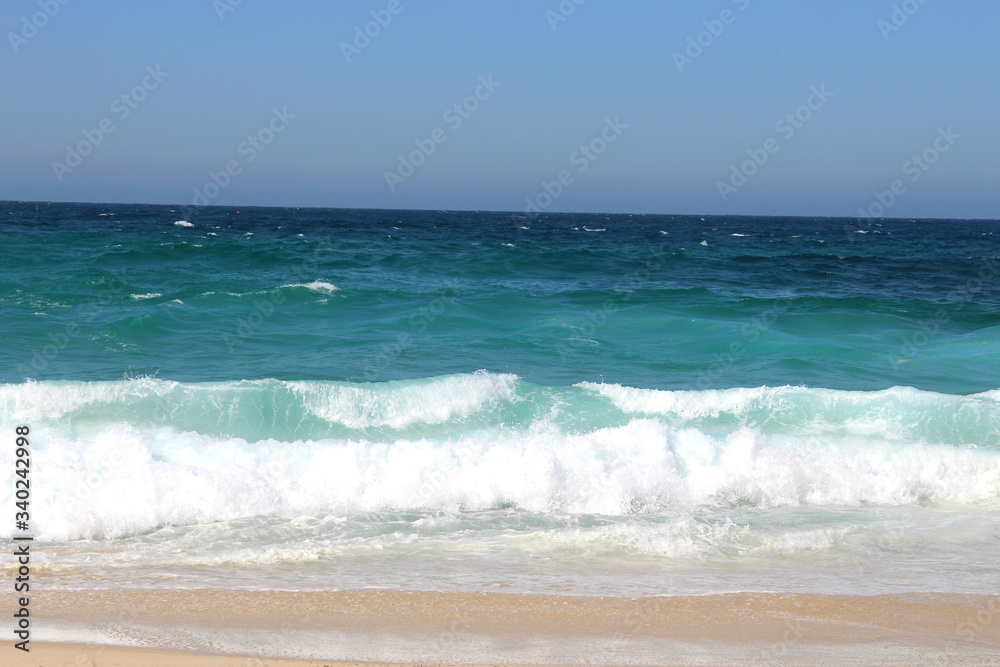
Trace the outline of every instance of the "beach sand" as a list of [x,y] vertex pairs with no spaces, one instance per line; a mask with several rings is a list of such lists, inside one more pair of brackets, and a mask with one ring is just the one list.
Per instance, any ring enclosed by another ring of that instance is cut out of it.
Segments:
[[[33,641],[29,655],[13,649],[11,643],[5,643],[2,664],[14,667],[42,666],[47,667],[88,667],[172,667],[190,665],[197,667],[282,667],[287,665],[317,667],[334,664],[329,662],[274,659],[256,659],[238,656],[205,656],[176,651],[108,646],[95,648],[79,644],[55,644],[43,643],[35,645]],[[346,667],[354,663],[337,663]]]
[[[31,653],[15,650],[11,642],[2,647],[4,665],[236,665],[331,664],[335,661],[407,664],[618,664],[687,665],[843,664],[902,665],[927,664],[1000,665],[1000,596],[925,594],[867,596],[795,595],[752,593],[644,598],[582,597],[479,593],[376,591],[308,592],[201,590],[173,591],[46,591],[33,598]],[[87,630],[90,643],[40,643],[57,628],[67,637]],[[288,658],[325,658],[322,662],[297,662]],[[116,649],[99,643],[132,646]]]

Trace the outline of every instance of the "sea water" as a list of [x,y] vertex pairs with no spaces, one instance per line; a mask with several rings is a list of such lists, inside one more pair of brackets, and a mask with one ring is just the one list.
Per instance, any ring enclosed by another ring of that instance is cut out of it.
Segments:
[[[479,590],[565,594],[642,595],[758,590],[845,593],[928,591],[994,593],[1000,584],[995,558],[1000,549],[1000,225],[993,221],[832,219],[396,211],[3,203],[0,207],[0,421],[3,507],[14,507],[14,428],[31,427],[31,524],[37,573],[64,587]],[[0,535],[15,535],[12,522],[1,523]]]

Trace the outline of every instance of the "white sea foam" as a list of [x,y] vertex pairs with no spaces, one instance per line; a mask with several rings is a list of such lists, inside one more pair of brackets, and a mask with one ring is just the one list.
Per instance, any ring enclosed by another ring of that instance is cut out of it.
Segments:
[[190,222],[184,220],[179,221],[174,222],[175,227],[176,226],[186,228],[193,228],[194,224]]
[[314,282],[302,284],[302,283],[281,285],[281,288],[293,288],[297,287],[306,288],[317,292],[329,294],[339,290],[339,288],[330,283],[322,281],[312,281]]
[[[792,387],[675,392],[590,384],[563,390],[526,387],[516,376],[481,373],[385,383],[284,382],[275,380],[188,384],[146,378],[117,382],[36,382],[0,386],[0,423],[33,425],[33,481],[46,492],[36,496],[39,536],[44,539],[121,538],[168,526],[189,526],[281,516],[286,527],[298,517],[350,517],[399,511],[432,521],[441,513],[464,516],[465,547],[485,538],[482,548],[601,550],[692,557],[729,549],[737,553],[793,553],[834,548],[851,535],[823,524],[822,513],[839,508],[962,506],[973,508],[1000,500],[1000,452],[996,447],[1000,390],[962,398],[900,388],[878,392],[840,392]],[[489,546],[502,507],[531,514],[545,525],[574,516],[617,517],[588,527],[572,523],[550,530]],[[819,523],[781,525],[765,535],[727,517],[743,511],[776,512],[780,507],[817,513]],[[308,559],[343,548],[355,538],[339,533],[327,543],[298,542],[259,555],[260,563]],[[219,528],[235,542],[221,554],[201,553],[196,558],[208,565],[252,558],[236,549],[248,528]],[[279,527],[259,533],[260,540],[298,532]],[[0,488],[0,504],[13,504],[13,486]],[[558,393],[547,408],[535,403],[539,393]],[[0,465],[12,465],[12,451],[2,451]],[[717,517],[707,525],[697,517]]]
[[330,422],[353,428],[387,427],[402,428],[415,424],[441,424],[450,420],[463,418],[482,409],[495,408],[498,404],[513,401],[518,379],[512,375],[493,375],[482,372],[477,374],[449,376],[428,383],[350,384],[324,384],[293,382],[287,385],[298,394],[308,412]]
[[895,387],[880,391],[842,391],[791,386],[677,391],[655,390],[586,382],[576,386],[609,399],[618,410],[631,415],[662,416],[675,423],[696,425],[709,419],[732,424],[744,424],[806,435],[846,435],[858,437],[873,437],[904,442],[943,442],[966,445],[995,445],[1000,434],[1000,407],[990,393],[968,396],[951,396],[904,387]]
[[147,293],[145,294],[130,294],[131,298],[137,300],[142,300],[160,297],[163,295],[160,293]]
[[[995,451],[956,448],[943,445],[898,445],[882,441],[767,436],[747,427],[721,437],[692,429],[675,429],[655,419],[635,419],[622,426],[581,433],[568,433],[542,421],[527,429],[490,429],[442,439],[257,441],[178,431],[169,427],[140,429],[125,423],[79,434],[39,428],[33,479],[49,492],[38,497],[38,530],[45,539],[113,538],[138,534],[163,525],[188,525],[258,516],[340,515],[407,510],[480,511],[507,505],[540,515],[582,514],[651,516],[695,512],[699,507],[896,506],[930,502],[975,503],[996,500],[1000,486],[1000,455]],[[13,503],[7,490],[0,498]]]

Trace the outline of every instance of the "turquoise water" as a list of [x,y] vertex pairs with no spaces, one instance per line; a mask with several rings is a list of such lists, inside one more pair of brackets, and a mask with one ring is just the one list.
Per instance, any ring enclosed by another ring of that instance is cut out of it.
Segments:
[[5,204],[1,219],[3,275],[0,285],[7,349],[0,372],[2,382],[57,379],[118,380],[127,375],[152,375],[185,382],[255,379],[386,381],[485,370],[512,373],[541,385],[567,386],[582,381],[604,381],[645,388],[686,389],[796,385],[851,390],[881,389],[897,385],[956,394],[995,389],[1000,349],[998,223],[958,221],[885,221],[865,227],[856,220],[554,215],[531,219],[491,213],[402,212],[211,208],[199,211],[192,227],[175,226],[185,212],[164,207]]
[[[471,213],[4,203],[0,207],[0,384],[0,428],[32,427],[34,526],[46,571],[65,585],[230,586],[289,588],[381,587],[633,594],[718,590],[802,590],[856,592],[916,590],[995,591],[1000,507],[1000,227],[997,222]],[[0,502],[13,504],[13,482],[0,488]]]

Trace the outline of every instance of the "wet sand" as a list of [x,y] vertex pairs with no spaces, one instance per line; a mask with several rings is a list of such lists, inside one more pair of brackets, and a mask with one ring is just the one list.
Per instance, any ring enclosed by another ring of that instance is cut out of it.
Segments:
[[[4,665],[247,665],[316,664],[262,658],[325,658],[330,661],[353,661],[428,664],[648,664],[653,665],[843,664],[895,665],[918,664],[1000,665],[1000,596],[925,594],[865,596],[795,595],[752,593],[644,598],[576,597],[507,594],[381,591],[307,592],[201,590],[182,591],[47,591],[33,598],[31,654],[15,650],[10,642],[2,648]],[[57,629],[91,632],[90,644],[40,644]],[[99,642],[135,647],[129,649],[100,647]],[[219,658],[211,654],[262,656]]]

